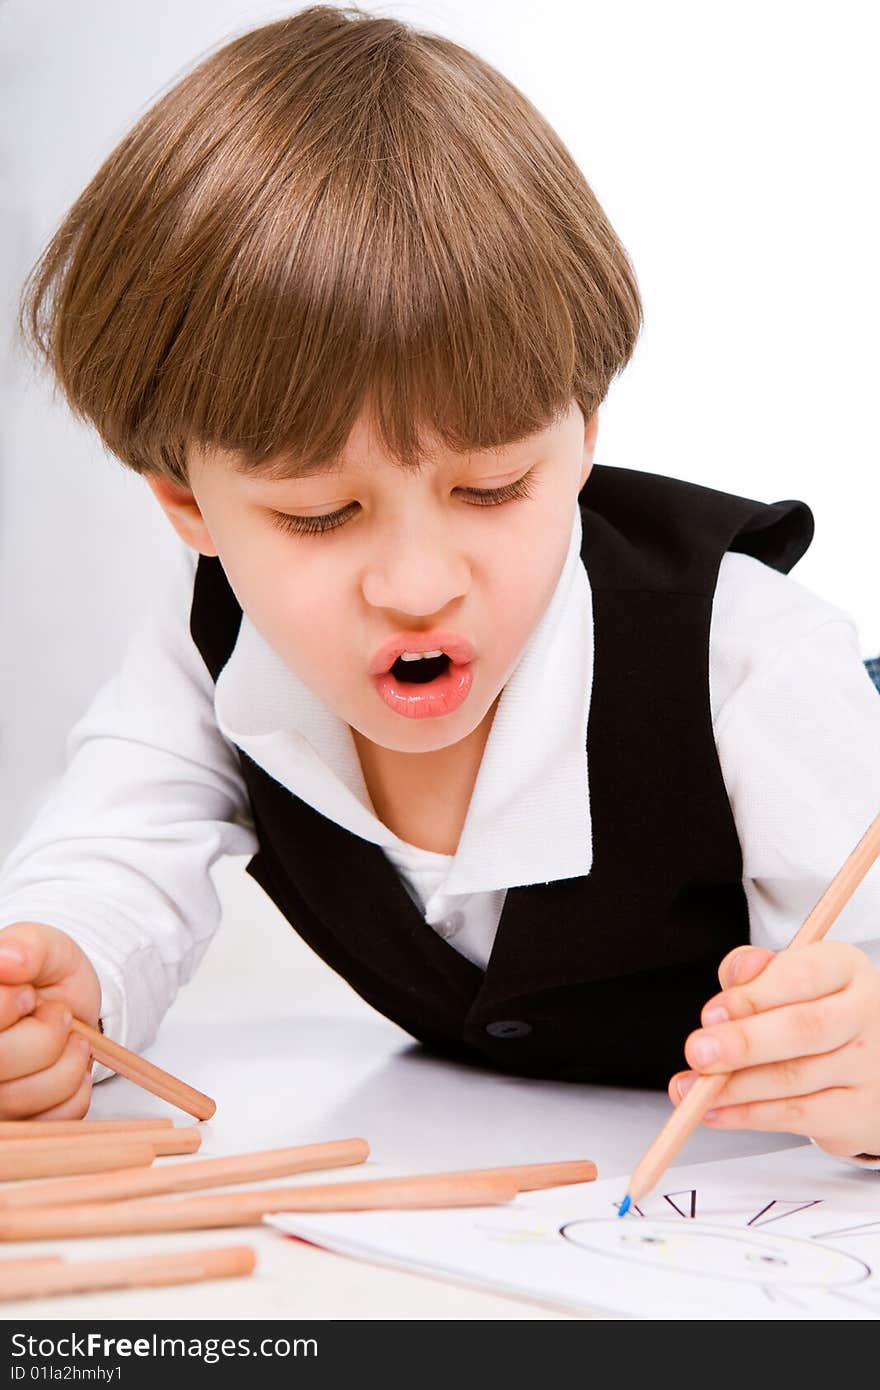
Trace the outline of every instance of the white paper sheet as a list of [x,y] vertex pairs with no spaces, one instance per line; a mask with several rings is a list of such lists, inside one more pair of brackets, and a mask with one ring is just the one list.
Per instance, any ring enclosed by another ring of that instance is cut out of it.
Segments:
[[880,1172],[850,1170],[812,1146],[763,1155],[670,1169],[655,1192],[622,1220],[617,1214],[627,1178],[524,1193],[500,1206],[426,1211],[272,1215],[265,1222],[329,1249],[579,1311],[652,1319],[880,1319]]

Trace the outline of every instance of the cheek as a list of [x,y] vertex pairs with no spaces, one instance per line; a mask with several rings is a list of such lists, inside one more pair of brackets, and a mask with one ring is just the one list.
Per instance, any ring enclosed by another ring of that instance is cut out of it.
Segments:
[[283,535],[279,539],[263,533],[248,548],[223,559],[224,567],[238,602],[252,623],[289,669],[312,685],[316,673],[330,671],[342,664],[343,656],[333,635],[338,632],[345,603],[339,578],[333,568],[301,558],[294,564],[290,542]]
[[517,661],[527,640],[544,613],[558,581],[565,562],[571,531],[571,520],[561,523],[558,515],[545,513],[540,516],[534,513],[508,534],[508,544],[493,553],[486,591],[491,611],[487,616],[494,646],[499,658],[511,665]]
[[497,586],[503,589],[511,602],[517,604],[522,615],[529,614],[533,619],[543,611],[556,585],[565,562],[571,530],[571,517],[562,518],[555,508],[547,508],[523,517],[522,523],[511,531],[508,544],[496,555],[494,564]]
[[342,640],[343,633],[351,630],[346,618],[348,607],[339,577],[319,567],[299,566],[295,572],[288,566],[286,571],[264,595],[265,624],[271,643],[290,669],[317,690],[332,685],[334,673],[343,672],[350,657],[349,645]]

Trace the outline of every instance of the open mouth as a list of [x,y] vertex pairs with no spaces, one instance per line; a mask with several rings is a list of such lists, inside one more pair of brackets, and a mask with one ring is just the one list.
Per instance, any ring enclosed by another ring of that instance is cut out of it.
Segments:
[[413,719],[441,717],[452,713],[460,707],[467,697],[473,684],[472,662],[455,663],[446,652],[438,655],[398,657],[386,672],[373,677],[376,690],[382,700],[396,714]]
[[399,656],[390,669],[390,673],[402,684],[424,685],[446,673],[451,663],[448,655],[442,653],[437,657],[423,657],[408,660]]

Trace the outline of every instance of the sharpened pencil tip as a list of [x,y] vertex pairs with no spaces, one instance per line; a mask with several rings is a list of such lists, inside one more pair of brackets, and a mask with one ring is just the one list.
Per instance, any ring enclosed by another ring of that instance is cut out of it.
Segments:
[[620,1205],[618,1211],[619,1217],[624,1217],[630,1208],[631,1204],[631,1197],[627,1194]]

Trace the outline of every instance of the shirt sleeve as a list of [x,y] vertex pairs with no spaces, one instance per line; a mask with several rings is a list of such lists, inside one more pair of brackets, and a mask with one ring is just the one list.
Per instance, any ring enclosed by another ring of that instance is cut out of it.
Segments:
[[[880,810],[880,696],[864,667],[853,625],[833,620],[782,645],[772,657],[756,669],[728,703],[715,732],[719,756],[743,854],[743,881],[748,900],[751,941],[778,950],[786,946]],[[871,867],[830,928],[831,937],[856,943],[880,968],[880,860]]]
[[[739,602],[730,584],[721,602],[715,658],[715,735],[721,766],[742,849],[744,889],[748,905],[751,941],[778,951],[787,945],[880,810],[880,696],[865,668],[855,623],[848,615],[747,556],[726,557],[737,561],[728,574],[739,573]],[[856,944],[880,969],[880,861],[875,861],[830,929],[830,937]],[[865,1157],[860,1165],[880,1168],[880,1157]]]
[[[102,1025],[106,1035],[139,1052],[151,1042],[180,985],[191,977],[219,924],[222,909],[209,869],[221,856],[256,853],[257,841],[237,752],[217,727],[213,706],[214,684],[188,629],[197,554],[182,544],[165,587],[132,635],[117,673],[102,685],[66,740],[64,772],[49,791],[33,821],[0,868],[0,927],[19,921],[46,922],[73,936],[96,968],[102,987]],[[96,1065],[95,1080],[113,1074],[108,1068]]]

